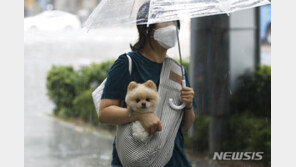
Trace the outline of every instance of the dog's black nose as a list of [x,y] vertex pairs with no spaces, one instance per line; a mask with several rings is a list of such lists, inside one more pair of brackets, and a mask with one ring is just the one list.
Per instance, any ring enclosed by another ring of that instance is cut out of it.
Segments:
[[142,108],[146,108],[146,103],[142,103]]

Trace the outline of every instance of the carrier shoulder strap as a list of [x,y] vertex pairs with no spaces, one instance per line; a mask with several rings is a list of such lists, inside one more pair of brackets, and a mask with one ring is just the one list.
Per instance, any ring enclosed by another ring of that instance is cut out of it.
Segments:
[[129,65],[129,72],[131,76],[132,73],[132,60],[130,56],[129,57],[128,53],[126,53],[127,59],[128,57]]

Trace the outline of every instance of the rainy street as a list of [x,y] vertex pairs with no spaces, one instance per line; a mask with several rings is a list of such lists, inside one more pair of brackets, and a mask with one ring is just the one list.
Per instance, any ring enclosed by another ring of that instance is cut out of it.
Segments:
[[[129,44],[134,42],[137,35],[135,29],[127,28],[122,28],[119,32],[110,28],[99,30],[95,32],[90,32],[86,34],[81,32],[54,32],[50,33],[34,32],[29,32],[24,34],[24,47],[25,69],[24,68],[25,83],[24,87],[25,93],[24,117],[25,117],[24,141],[25,147],[25,167],[32,167],[38,166],[47,167],[51,167],[55,166],[62,167],[105,167],[109,166],[112,158],[112,148],[113,136],[95,131],[91,130],[85,130],[83,127],[62,121],[51,116],[54,106],[47,96],[46,85],[46,74],[52,65],[73,65],[76,69],[83,65],[87,65],[93,62],[100,62],[111,59],[115,59],[121,54],[129,50]],[[189,45],[190,47],[189,27],[183,26],[186,31],[181,31],[180,34],[183,55],[187,61],[190,52]],[[270,64],[270,49],[265,49],[261,60],[265,64]],[[169,53],[169,55],[177,55],[177,51],[175,47]],[[210,166],[204,164],[200,166]]]
[[[46,74],[53,64],[58,65],[72,65],[77,68],[82,65],[86,65],[95,62],[100,62],[111,59],[114,59],[129,49],[129,42],[133,42],[137,34],[135,30],[130,28],[124,29],[124,28],[119,31],[112,31],[112,27],[98,32],[90,32],[86,34],[79,32],[56,32],[52,33],[30,32],[24,34],[24,49],[25,67],[24,71],[25,81],[25,107],[24,105],[25,133],[24,139],[25,149],[25,167],[32,167],[38,166],[49,167],[57,166],[68,167],[104,167],[109,166],[112,158],[112,148],[113,136],[96,132],[91,130],[85,130],[81,127],[58,120],[51,116],[54,106],[47,96],[46,85]],[[101,38],[103,33],[105,38]]]
[[[25,92],[25,143],[25,167],[42,166],[46,167],[59,166],[88,167],[99,166],[103,167],[110,166],[113,137],[108,135],[104,135],[93,131],[86,131],[82,128],[68,123],[63,122],[49,116],[52,112],[54,106],[49,100],[46,94],[46,72],[50,69],[52,64],[69,65],[73,65],[77,67],[80,65],[88,64],[93,61],[101,61],[109,57],[101,56],[99,60],[97,56],[89,53],[98,52],[101,48],[96,49],[95,42],[88,42],[88,52],[79,48],[84,44],[82,38],[79,42],[66,39],[57,38],[56,34],[49,38],[43,36],[44,34],[33,35],[31,34],[25,34]],[[104,55],[109,54],[105,50]]]

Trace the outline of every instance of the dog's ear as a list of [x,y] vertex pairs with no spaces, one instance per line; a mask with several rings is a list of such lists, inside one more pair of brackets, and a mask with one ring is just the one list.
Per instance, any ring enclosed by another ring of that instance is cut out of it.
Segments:
[[130,91],[137,87],[139,85],[135,82],[133,81],[129,83],[128,87],[128,91]]
[[145,86],[154,90],[157,91],[157,89],[155,83],[151,80],[149,80],[145,82],[144,85]]

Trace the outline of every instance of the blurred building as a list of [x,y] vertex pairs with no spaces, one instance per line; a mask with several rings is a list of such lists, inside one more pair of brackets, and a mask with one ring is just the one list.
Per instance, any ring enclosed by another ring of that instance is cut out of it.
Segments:
[[81,22],[84,22],[97,5],[99,4],[101,0],[24,0],[24,16],[27,17],[36,15],[41,12],[47,10],[59,10],[74,14],[79,16]]
[[36,5],[37,5],[35,0],[24,0],[24,16],[26,17],[34,15],[36,12],[37,14],[36,8],[37,10]]
[[209,139],[209,152],[212,157],[214,152],[220,151],[223,147],[223,143],[227,138],[228,134],[228,125],[230,110],[230,98],[237,89],[240,83],[238,79],[242,75],[247,71],[254,71],[256,67],[260,64],[260,12],[259,8],[255,8],[233,13],[229,16],[225,15],[220,15],[196,18],[191,21],[191,57],[190,78],[196,93],[196,97],[198,105],[197,113],[202,114],[207,114],[211,116],[210,122]]

